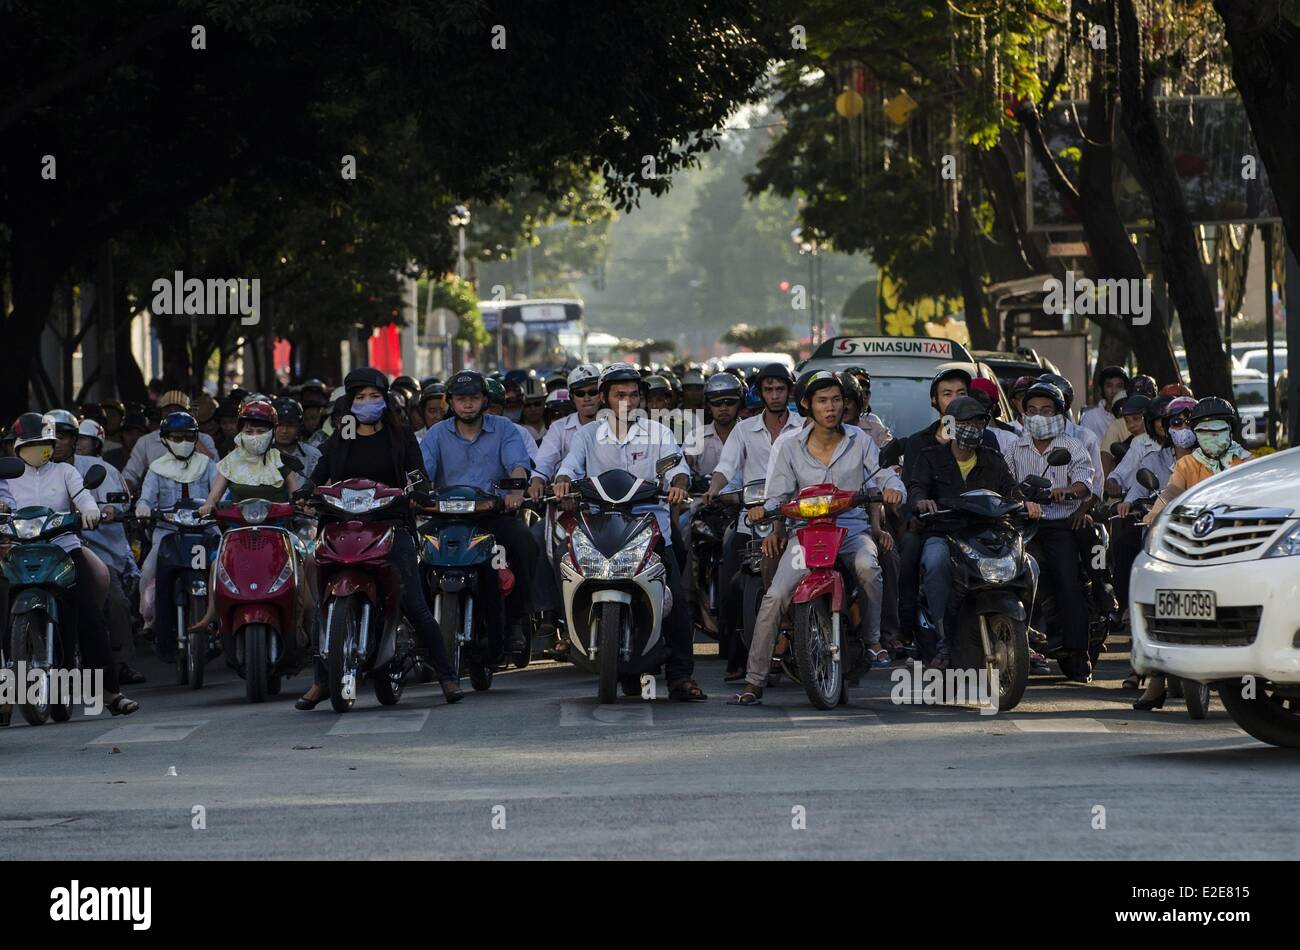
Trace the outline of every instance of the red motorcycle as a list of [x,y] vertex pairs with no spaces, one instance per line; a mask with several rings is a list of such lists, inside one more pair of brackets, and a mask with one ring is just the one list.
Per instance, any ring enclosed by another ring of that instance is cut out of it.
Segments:
[[226,662],[245,680],[247,700],[257,703],[280,693],[282,677],[295,675],[305,663],[305,637],[299,638],[301,615],[298,596],[300,568],[291,531],[275,522],[288,523],[294,512],[293,505],[254,498],[216,510],[214,514],[224,530],[215,565],[215,582],[212,586]]
[[404,509],[400,502],[409,492],[365,479],[353,479],[314,488],[312,494],[321,523],[315,554],[321,593],[322,636],[319,651],[327,666],[330,703],[341,714],[353,708],[360,680],[369,677],[379,703],[392,706],[400,700],[407,677],[422,667],[414,630],[400,610],[400,577],[391,560],[395,532],[403,529]]
[[856,577],[836,564],[847,529],[835,525],[835,515],[882,497],[876,491],[856,493],[842,490],[829,483],[803,488],[794,499],[780,506],[780,515],[799,522],[796,533],[808,573],[799,583],[792,597],[793,631],[791,637],[793,667],[811,702],[819,709],[830,709],[847,699],[845,668],[851,669],[862,659],[865,649],[858,626],[850,617],[850,605],[857,595]]

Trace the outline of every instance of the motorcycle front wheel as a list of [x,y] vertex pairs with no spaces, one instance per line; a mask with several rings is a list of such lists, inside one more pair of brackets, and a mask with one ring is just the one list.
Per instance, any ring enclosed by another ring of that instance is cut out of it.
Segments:
[[1029,670],[1029,651],[1027,625],[1004,614],[997,614],[988,617],[986,622],[993,654],[993,667],[997,675],[997,683],[990,683],[990,689],[997,688],[997,703],[999,711],[1006,711],[1015,707],[1021,700],[1027,685]]
[[[185,661],[188,684],[191,689],[197,690],[203,686],[210,636],[207,630],[195,632],[188,632]],[[204,615],[207,609],[207,597],[190,594],[186,631],[188,631],[188,626]]]
[[606,602],[601,605],[598,619],[594,620],[597,625],[597,649],[598,701],[602,704],[616,703],[619,684],[618,667],[618,659],[622,629],[623,606],[616,602]]
[[843,686],[843,665],[840,657],[833,653],[833,628],[829,596],[821,596],[811,601],[795,605],[792,645],[802,684],[810,700],[817,709],[831,710],[838,704]]
[[[10,640],[10,656],[15,663],[22,661],[30,668],[34,658],[43,661],[46,655],[46,637],[50,631],[46,616],[38,611],[13,616]],[[19,703],[19,709],[24,719],[31,725],[43,725],[51,719],[62,722],[70,719],[71,711],[67,704],[55,704],[48,701],[50,684],[47,678],[44,700],[35,704]],[[59,643],[56,634],[54,646],[55,668],[60,664]]]
[[244,662],[246,697],[250,703],[260,703],[266,700],[268,693],[268,648],[269,630],[265,624],[249,624],[243,628],[244,644]]
[[[355,703],[355,698],[358,664],[355,655],[355,646],[359,637],[359,620],[357,614],[355,595],[338,598],[331,615],[328,634],[329,652],[326,659],[330,701],[335,712],[344,713],[352,709]],[[344,698],[344,681],[351,676],[352,695]]]

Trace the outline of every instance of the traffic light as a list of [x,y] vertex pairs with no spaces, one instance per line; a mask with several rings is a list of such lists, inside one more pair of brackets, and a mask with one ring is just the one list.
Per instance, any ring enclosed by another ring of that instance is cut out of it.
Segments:
[[783,293],[787,293],[790,289],[791,283],[787,280],[781,280],[778,285],[779,290]]

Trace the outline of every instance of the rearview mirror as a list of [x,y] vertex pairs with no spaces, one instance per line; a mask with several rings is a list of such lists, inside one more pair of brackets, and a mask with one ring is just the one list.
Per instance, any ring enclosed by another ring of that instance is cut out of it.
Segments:
[[1035,475],[1029,475],[1023,480],[1022,484],[1032,489],[1038,490],[1051,489],[1051,482],[1047,479],[1041,476]]
[[1048,465],[1054,467],[1066,465],[1071,461],[1071,456],[1069,450],[1064,448],[1057,448],[1049,452],[1045,460]]
[[1109,454],[1117,461],[1123,458],[1129,446],[1122,442],[1113,442],[1109,448]]
[[521,491],[527,489],[528,485],[528,479],[524,478],[508,478],[495,481],[494,486],[500,489],[508,491]]
[[20,458],[14,457],[8,457],[4,458],[0,458],[0,479],[15,479],[19,478],[23,475],[25,468],[25,464]]
[[100,486],[103,482],[106,476],[106,471],[102,465],[95,464],[83,475],[83,484],[85,488],[92,491]]
[[892,467],[900,463],[903,452],[903,440],[895,438],[880,452],[879,461],[881,467]]
[[1155,491],[1159,489],[1159,482],[1157,477],[1153,472],[1145,468],[1141,468],[1136,475],[1136,479],[1140,486],[1149,491]]
[[661,477],[669,471],[676,467],[682,460],[682,454],[674,454],[665,457],[656,462],[655,469],[656,475]]
[[301,461],[295,457],[287,454],[281,453],[280,458],[283,465],[292,472],[299,474],[303,472],[304,467]]

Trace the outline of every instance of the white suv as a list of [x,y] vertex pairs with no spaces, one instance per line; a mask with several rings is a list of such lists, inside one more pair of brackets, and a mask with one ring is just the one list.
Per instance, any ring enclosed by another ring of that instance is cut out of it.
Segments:
[[1202,683],[1214,683],[1231,717],[1253,737],[1278,746],[1300,747],[1300,447],[1256,459],[1209,478],[1177,498],[1157,519],[1132,570],[1130,588],[1133,665],[1140,673],[1163,672]]

